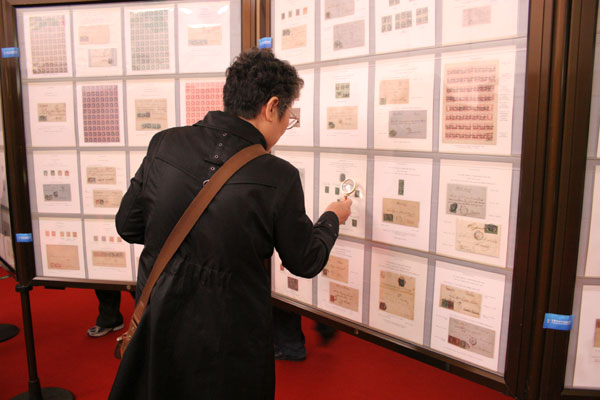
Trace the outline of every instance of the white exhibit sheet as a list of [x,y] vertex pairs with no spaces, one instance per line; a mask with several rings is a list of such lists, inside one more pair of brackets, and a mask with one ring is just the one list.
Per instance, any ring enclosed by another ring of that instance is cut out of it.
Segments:
[[512,164],[504,163],[450,160],[440,160],[440,178],[438,208],[437,241],[437,253],[457,258],[500,267],[506,267],[512,178]]
[[573,386],[579,388],[600,389],[600,311],[598,307],[600,303],[600,286],[584,285],[582,289],[582,295],[577,342],[577,348],[573,381]]
[[313,280],[304,278],[291,274],[284,266],[277,252],[274,250],[271,267],[272,271],[272,289],[274,292],[301,302],[308,304],[312,304],[312,300]]
[[31,143],[32,147],[46,147],[75,146],[76,141],[75,138],[73,88],[72,82],[54,82],[41,84],[31,83],[26,85],[28,95],[29,119],[30,123]]
[[342,198],[343,196],[340,185],[346,179],[353,179],[356,183],[356,191],[350,195],[353,202],[351,209],[351,214],[344,224],[340,225],[340,234],[362,238],[365,238],[366,198],[366,191],[367,183],[366,179],[367,159],[367,155],[345,154],[321,153],[320,158],[319,205],[319,215],[321,215],[329,204]]
[[179,57],[179,73],[216,72],[223,72],[230,64],[230,1],[214,1],[212,2],[190,3],[178,3],[178,35]]
[[223,89],[225,82],[225,78],[198,78],[194,79],[179,79],[179,92],[180,100],[179,104],[180,116],[180,125],[192,125],[198,121],[203,119],[209,111],[223,111]]
[[89,279],[107,280],[132,281],[131,256],[131,249],[129,243],[126,242],[117,234],[115,226],[114,219],[84,219],[85,238],[86,248],[86,256]]
[[426,258],[405,254],[373,247],[372,252],[371,265],[369,326],[418,344],[423,344],[424,322],[426,298],[427,274],[428,267]]
[[409,57],[387,60],[377,60],[375,70],[374,130],[374,147],[378,149],[389,149],[415,151],[432,151],[434,72],[434,55],[415,57]]
[[314,152],[298,152],[275,150],[273,154],[288,161],[298,169],[304,193],[305,205],[306,213],[311,220],[316,220],[314,213],[313,199],[314,195]]
[[26,68],[28,79],[67,77],[72,76],[71,26],[69,10],[53,11],[46,10],[42,12],[23,12]]
[[124,152],[86,152],[82,151],[80,154],[80,166],[83,203],[83,212],[86,214],[115,215],[119,207],[122,198],[126,189],[126,156]]
[[174,18],[174,6],[166,4],[157,4],[153,7],[149,5],[142,7],[126,7],[124,11],[125,27],[125,62],[127,75],[139,75],[169,73],[175,73]]
[[140,146],[147,147],[151,138],[157,132],[172,127],[176,126],[175,95],[175,82],[171,79],[164,80],[131,80],[126,82],[127,104],[127,108],[128,146]]
[[594,172],[594,187],[593,192],[590,225],[585,272],[585,277],[600,277],[600,165],[596,165]]
[[129,182],[135,175],[142,163],[142,162],[146,155],[146,151],[129,151],[129,173],[128,178],[127,187],[129,187]]
[[80,82],[76,83],[77,101],[79,146],[83,147],[86,146],[124,146],[123,107],[123,92],[122,81],[97,81],[95,82]]
[[337,240],[332,250],[327,264],[323,271],[318,275],[318,308],[357,322],[362,322],[363,285],[364,273],[364,248],[362,244],[341,240]]
[[299,76],[305,81],[299,97],[292,105],[292,111],[299,121],[293,128],[286,130],[279,140],[277,145],[297,146],[302,146],[311,147],[314,143],[314,127],[313,123],[314,97],[314,69],[298,70]]
[[435,0],[423,0],[409,1],[391,0],[389,1],[379,1],[375,3],[376,45],[376,53],[382,53],[400,51],[410,49],[435,46]]
[[391,244],[425,251],[429,251],[429,234],[433,161],[428,158],[410,158],[379,156],[375,156],[373,206],[373,240]]
[[470,43],[502,38],[513,37],[517,35],[518,12],[518,0],[443,0],[442,5],[442,45],[461,43]]
[[75,75],[80,76],[104,76],[119,75],[123,74],[122,53],[122,42],[121,29],[122,25],[120,8],[86,8],[73,10],[73,24],[75,59]]
[[345,58],[368,54],[369,50],[369,0],[320,0],[321,44],[321,60],[327,60]]
[[293,65],[303,64],[313,62],[315,58],[315,0],[278,0],[273,2],[273,18],[274,22],[273,35],[273,47],[275,55],[279,58],[288,61]]
[[2,235],[4,249],[3,258],[6,262],[9,265],[14,266],[15,264],[14,254],[12,246],[12,236],[10,235],[6,235]]
[[441,64],[439,152],[511,155],[513,105],[516,50],[515,45],[498,48],[443,54]]
[[78,174],[77,151],[33,151],[33,167],[35,179],[35,189],[36,195],[37,211],[41,213],[80,213],[79,181]]
[[2,257],[6,263],[10,266],[15,266],[15,262],[13,248],[12,232],[10,229],[10,216],[8,208],[2,208],[2,224],[3,229],[2,234],[2,244],[3,250]]
[[473,269],[438,261],[436,265],[431,335],[431,348],[462,360],[494,371],[498,369],[500,334],[502,319],[505,279],[504,275]]
[[50,277],[81,278],[85,278],[85,267],[83,249],[82,221],[79,219],[59,218],[55,219],[47,218],[39,218],[39,238],[41,251],[43,276]]
[[[2,259],[11,266],[14,266],[14,256],[12,244],[12,231],[10,219],[10,213],[6,174],[5,163],[5,149],[0,144],[0,188],[1,192],[0,201],[0,250]],[[0,124],[3,122],[0,116]]]
[[360,63],[321,68],[320,83],[320,147],[367,148],[367,117],[368,95],[368,63]]

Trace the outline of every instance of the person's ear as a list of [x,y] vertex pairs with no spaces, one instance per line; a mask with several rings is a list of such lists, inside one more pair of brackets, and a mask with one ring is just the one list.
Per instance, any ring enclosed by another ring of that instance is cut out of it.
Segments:
[[276,115],[278,115],[278,105],[279,101],[278,97],[274,96],[268,100],[268,101],[265,106],[265,119],[269,122],[277,121]]

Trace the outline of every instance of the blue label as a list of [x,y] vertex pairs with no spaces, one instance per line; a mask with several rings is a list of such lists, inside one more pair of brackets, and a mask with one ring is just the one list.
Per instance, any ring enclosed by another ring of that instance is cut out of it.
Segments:
[[543,328],[548,329],[560,330],[567,331],[571,330],[573,322],[573,315],[563,315],[548,313],[546,313],[544,321]]
[[264,37],[259,39],[259,49],[266,48],[272,48],[272,37]]
[[32,242],[32,234],[30,233],[18,233],[14,235],[16,236],[16,242],[26,243],[28,242]]
[[19,56],[19,48],[17,47],[11,47],[9,48],[1,48],[2,58],[18,58]]

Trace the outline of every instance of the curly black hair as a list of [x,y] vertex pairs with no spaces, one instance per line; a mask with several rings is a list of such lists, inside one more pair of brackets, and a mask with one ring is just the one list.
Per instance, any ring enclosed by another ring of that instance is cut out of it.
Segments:
[[237,56],[226,72],[226,81],[223,91],[224,110],[228,113],[248,119],[253,119],[258,115],[263,105],[265,105],[271,97],[276,96],[279,100],[278,106],[279,118],[283,116],[286,110],[299,95],[304,82],[298,75],[296,69],[287,62],[277,59],[270,49],[252,49]]

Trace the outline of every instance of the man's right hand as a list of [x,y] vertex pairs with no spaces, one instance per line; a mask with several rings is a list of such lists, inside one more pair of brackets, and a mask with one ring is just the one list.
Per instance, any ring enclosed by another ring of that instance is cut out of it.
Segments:
[[328,205],[325,211],[330,211],[334,212],[337,216],[340,224],[344,223],[350,215],[351,211],[352,199],[346,198],[332,203]]

